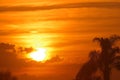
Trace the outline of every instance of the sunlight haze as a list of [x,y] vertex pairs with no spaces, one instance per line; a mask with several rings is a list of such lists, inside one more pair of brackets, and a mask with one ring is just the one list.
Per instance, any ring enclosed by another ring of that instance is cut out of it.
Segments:
[[[10,70],[13,74],[18,76],[19,80],[74,80],[77,73],[82,64],[86,62],[88,59],[88,55],[91,50],[99,49],[97,43],[93,43],[93,38],[98,37],[108,37],[111,35],[115,34],[120,35],[120,1],[118,0],[62,0],[9,0],[0,0],[0,42],[2,43],[6,43],[13,44],[18,48],[19,48],[16,53],[17,54],[10,55],[13,57],[9,57],[9,55],[4,59],[4,55],[0,56],[1,60],[5,60],[5,62],[1,61],[0,64],[0,68],[4,70]],[[115,80],[119,80],[120,78],[118,75],[112,75],[112,80],[114,80],[114,77],[118,78]],[[114,70],[113,73],[118,74],[120,74],[120,72]],[[37,50],[32,50],[32,48],[35,49],[39,49]]]

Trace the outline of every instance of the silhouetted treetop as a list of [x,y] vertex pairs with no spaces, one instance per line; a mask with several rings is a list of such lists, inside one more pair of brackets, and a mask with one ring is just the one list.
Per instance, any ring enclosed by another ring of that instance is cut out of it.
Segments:
[[[119,46],[114,46],[117,41],[120,41],[120,36],[116,35],[112,35],[114,36],[111,36],[107,38],[102,38],[104,37],[99,38],[97,37],[92,40],[95,41],[96,41],[100,43],[100,47],[101,49],[100,51],[96,51],[96,50],[90,52],[89,57],[90,58],[82,67],[78,73],[76,77],[76,80],[110,80],[111,69],[114,68],[118,69],[119,71],[120,69],[120,50]],[[96,75],[99,70],[99,74],[100,73],[102,74],[98,76],[99,75]],[[89,77],[89,79],[87,78],[85,77]],[[90,73],[89,75],[87,74]],[[82,74],[83,73],[85,74]]]

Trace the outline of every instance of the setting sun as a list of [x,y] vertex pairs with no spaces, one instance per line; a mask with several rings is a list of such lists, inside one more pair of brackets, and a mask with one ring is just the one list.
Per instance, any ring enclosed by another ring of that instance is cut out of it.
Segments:
[[40,61],[44,61],[46,56],[46,49],[42,48],[37,49],[36,51],[32,52],[29,54],[29,58],[33,59],[31,60]]
[[0,80],[120,80],[120,0],[0,0]]

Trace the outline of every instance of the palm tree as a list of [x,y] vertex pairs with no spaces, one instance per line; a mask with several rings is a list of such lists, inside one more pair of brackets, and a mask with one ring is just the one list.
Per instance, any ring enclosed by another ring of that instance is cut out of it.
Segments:
[[[108,38],[94,38],[94,41],[98,41],[100,44],[101,50],[100,61],[99,65],[100,63],[100,68],[103,73],[103,79],[106,80],[110,80],[110,76],[111,70],[114,65],[115,68],[115,65],[117,69],[117,67],[120,62],[119,59],[120,61],[120,57],[118,60],[118,56],[120,55],[116,55],[120,52],[120,48],[118,47],[114,47],[116,41],[120,40],[120,36],[114,35]],[[116,63],[117,61],[117,65]]]
[[76,77],[76,80],[94,80],[92,79],[96,80],[93,78],[97,77],[95,75],[95,73],[97,70],[99,65],[98,64],[99,58],[99,54],[96,54],[99,52],[95,51],[91,51],[89,55],[90,59],[89,58],[88,62],[85,63],[81,68]]
[[[103,80],[110,80],[110,77],[111,69],[114,67],[119,70],[120,70],[120,53],[119,55],[120,51],[120,49],[117,45],[116,47],[115,44],[119,39],[120,41],[120,36],[114,35],[108,38],[94,38],[93,41],[98,41],[100,43],[101,51],[94,51],[94,55],[93,52],[90,57],[90,59],[87,63],[91,61],[92,64],[88,66],[93,66],[94,65],[95,70],[93,70],[93,73],[91,75],[95,74],[99,69],[102,74]],[[94,77],[97,77],[93,79],[93,78],[90,80],[96,80],[99,78],[96,76]],[[79,70],[79,73],[76,75],[80,75],[79,74],[82,70],[83,69],[82,67],[80,72]],[[75,78],[79,77],[80,78],[80,76],[78,76]],[[82,79],[79,79],[77,80],[81,80]],[[85,79],[83,80],[88,80],[86,79]],[[84,65],[86,65],[85,63]],[[88,67],[90,68],[92,67]],[[100,78],[98,79],[100,80]],[[84,70],[85,72],[85,69]]]

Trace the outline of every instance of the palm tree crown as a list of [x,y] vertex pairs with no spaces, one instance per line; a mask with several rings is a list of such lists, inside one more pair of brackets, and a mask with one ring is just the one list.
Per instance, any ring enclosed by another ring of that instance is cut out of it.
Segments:
[[[92,63],[86,68],[91,68],[92,71],[91,72],[91,76],[92,76],[94,75],[94,77],[95,78],[91,77],[91,80],[110,80],[110,77],[111,69],[114,67],[119,70],[120,70],[120,50],[119,46],[115,46],[115,44],[119,39],[120,41],[120,36],[114,35],[108,38],[94,38],[93,41],[96,41],[100,43],[101,51],[91,51],[90,54],[90,60],[86,63],[84,65],[79,72],[77,75],[81,75],[79,73],[82,72],[83,72],[82,70],[85,65],[89,63]],[[100,76],[95,76],[96,72],[99,71],[103,74]],[[76,78],[78,77],[80,78],[75,80],[82,80],[80,77],[81,76],[77,76]],[[84,73],[85,72],[87,72],[86,70],[88,69],[84,69]],[[83,80],[87,80],[88,79],[83,79]],[[94,69],[93,71],[92,69],[93,67]],[[100,77],[102,78],[97,78]]]

